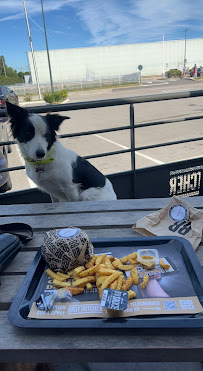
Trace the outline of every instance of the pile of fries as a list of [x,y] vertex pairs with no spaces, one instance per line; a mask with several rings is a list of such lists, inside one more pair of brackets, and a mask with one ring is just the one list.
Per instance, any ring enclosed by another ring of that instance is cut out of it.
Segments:
[[[50,269],[45,270],[47,274],[53,281],[53,285],[57,288],[66,288],[70,291],[72,295],[77,295],[83,292],[85,287],[88,291],[92,289],[92,284],[96,284],[100,299],[105,288],[127,291],[129,300],[136,297],[136,292],[129,290],[132,284],[138,285],[139,279],[138,272],[136,266],[139,263],[146,267],[146,265],[137,261],[137,253],[135,252],[119,259],[112,256],[107,256],[106,254],[98,255],[94,255],[90,261],[84,266],[79,266],[67,274],[61,273],[59,272],[55,273]],[[143,279],[140,285],[142,289],[146,287],[149,280],[149,276],[144,274]],[[161,258],[159,262],[162,267],[169,270],[170,265],[165,264]],[[126,280],[123,273],[123,272],[130,271],[130,275]],[[146,256],[146,261],[151,257]]]

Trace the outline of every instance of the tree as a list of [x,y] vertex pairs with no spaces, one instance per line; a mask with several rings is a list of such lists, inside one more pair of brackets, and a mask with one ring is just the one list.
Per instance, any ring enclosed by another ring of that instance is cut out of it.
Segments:
[[24,79],[24,74],[21,70],[19,73],[18,71],[18,76],[22,79]]
[[18,76],[17,71],[17,70],[12,69],[14,68],[8,67],[6,68],[7,76],[10,77],[17,77]]
[[30,75],[30,72],[24,72],[20,71],[19,73],[18,71],[18,76],[22,79],[24,80],[24,76],[26,75]]
[[19,75],[16,70],[11,67],[8,67],[6,64],[5,59],[3,55],[1,55],[0,58],[0,84],[5,85],[13,84],[16,83],[20,83],[24,82],[24,74],[22,71],[20,75]]
[[0,75],[4,75],[5,76],[7,75],[6,71],[7,67],[5,61],[5,59],[3,55],[1,55],[0,58]]

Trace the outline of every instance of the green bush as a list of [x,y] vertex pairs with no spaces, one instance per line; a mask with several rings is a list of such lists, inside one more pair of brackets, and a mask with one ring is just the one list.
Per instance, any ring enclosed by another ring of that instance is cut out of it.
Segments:
[[46,101],[48,103],[53,104],[55,100],[54,101],[54,97],[53,93],[44,93],[43,96],[44,101]]
[[66,89],[64,89],[60,91],[61,95],[62,98],[65,99],[67,98],[68,94],[68,90]]
[[24,97],[24,101],[29,102],[32,100],[32,95],[30,93],[26,93]]
[[182,72],[180,70],[176,69],[170,69],[170,70],[166,72],[166,74],[167,78],[169,73],[171,76],[172,77],[181,77],[182,76]]
[[12,75],[12,77],[1,75],[0,76],[0,85],[12,85],[18,83],[22,83],[25,81],[21,79],[18,75],[13,77]]
[[51,104],[56,103],[62,102],[67,96],[67,90],[60,90],[62,91],[48,92],[43,94],[43,98],[46,102]]
[[53,93],[54,97],[54,101],[58,103],[59,102],[63,101],[63,99],[60,91],[56,91]]

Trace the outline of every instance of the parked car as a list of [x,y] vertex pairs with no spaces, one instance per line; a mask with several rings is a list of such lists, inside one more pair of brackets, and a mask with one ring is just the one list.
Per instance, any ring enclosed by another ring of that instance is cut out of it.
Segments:
[[5,101],[7,100],[12,103],[18,105],[19,103],[18,97],[14,92],[14,91],[5,86],[0,86],[0,109],[5,108]]
[[[18,105],[19,103],[18,97],[12,90],[5,86],[0,86],[0,109],[5,109],[6,106],[5,101],[7,100],[12,103]],[[5,191],[11,190],[12,186],[11,180],[10,177],[9,172],[4,172],[0,173],[0,193],[7,192]],[[11,151],[11,146],[9,145],[2,145],[4,146],[0,146],[0,169],[3,169],[8,167],[8,155]],[[0,142],[4,142],[9,140],[6,124],[7,121],[6,117],[0,117]]]

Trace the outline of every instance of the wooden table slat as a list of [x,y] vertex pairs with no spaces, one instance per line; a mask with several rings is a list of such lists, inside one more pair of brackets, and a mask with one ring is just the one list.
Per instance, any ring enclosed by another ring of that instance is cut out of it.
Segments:
[[[160,209],[168,205],[170,198],[163,198],[161,199],[131,199],[111,201],[99,201],[95,202],[91,201],[81,202],[71,202],[53,203],[27,204],[5,205],[0,205],[0,217],[15,215],[23,215],[46,214],[50,215],[53,214],[57,214],[75,213],[115,211],[130,210],[155,210]],[[203,196],[199,197],[190,197],[184,198],[184,201],[187,202],[190,206],[198,208],[203,208]]]
[[33,229],[44,230],[58,228],[65,228],[71,226],[95,228],[101,228],[102,226],[110,228],[119,226],[124,227],[128,227],[133,225],[137,221],[146,215],[146,211],[125,211],[119,212],[90,213],[71,214],[61,215],[63,214],[55,215],[50,215],[45,217],[44,215],[37,215],[21,216],[1,217],[1,224],[10,223],[15,223],[17,222],[30,224]]
[[[1,276],[0,279],[1,284],[0,291],[0,316],[1,314],[1,310],[4,310],[9,308],[25,276],[26,275],[16,275],[11,276],[7,275],[8,276]],[[0,348],[1,346],[1,338],[0,340]]]
[[75,330],[39,330],[19,329],[11,326],[8,320],[6,311],[2,311],[0,319],[0,328],[4,330],[4,341],[1,342],[1,354],[0,358],[1,362],[6,362],[10,361],[15,362],[52,362],[56,363],[65,362],[102,362],[106,361],[129,362],[163,361],[198,362],[202,360],[202,338],[203,334],[202,330],[187,330],[183,329],[178,331],[178,336],[174,336],[174,330],[163,330],[159,329],[149,330],[145,329],[141,330],[125,331],[105,330],[97,331],[87,330],[82,332]]
[[16,274],[14,273],[21,274],[26,274],[37,252],[35,251],[25,252],[27,251],[21,251],[23,252],[19,252],[18,254],[10,264],[4,269],[3,274],[3,275],[10,274]]

